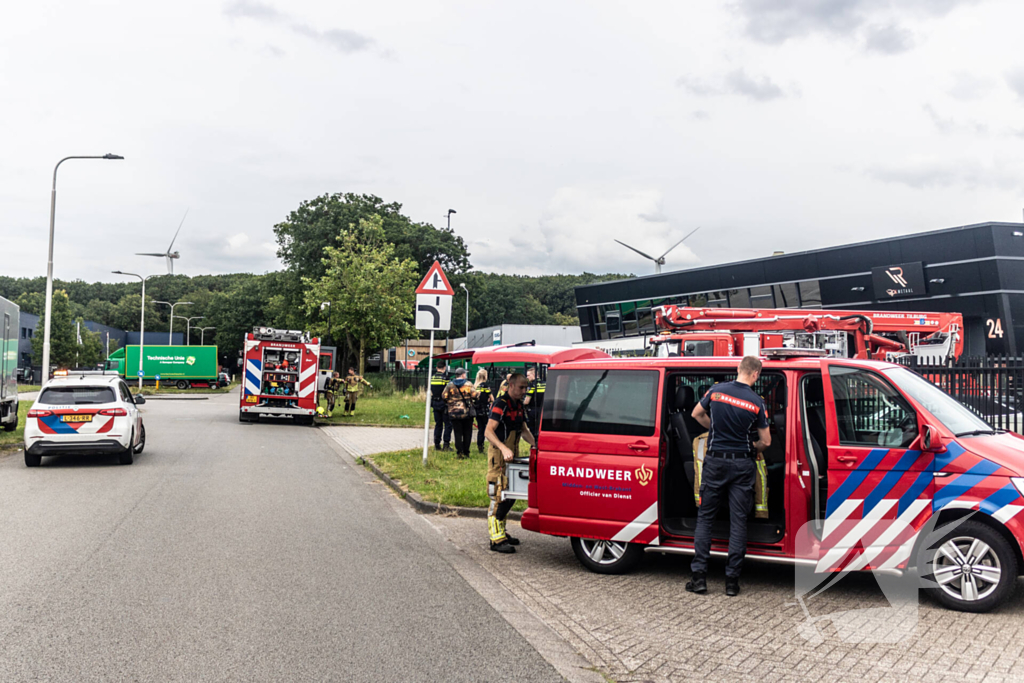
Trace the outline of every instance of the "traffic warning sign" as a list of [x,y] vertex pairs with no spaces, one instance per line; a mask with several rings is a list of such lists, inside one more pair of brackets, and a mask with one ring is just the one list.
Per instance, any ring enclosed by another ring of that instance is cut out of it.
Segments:
[[447,279],[438,261],[435,261],[430,268],[419,286],[415,291],[416,295],[425,294],[454,296],[454,291]]
[[435,261],[416,291],[415,328],[423,330],[450,330],[453,297],[454,291],[443,272],[439,263]]

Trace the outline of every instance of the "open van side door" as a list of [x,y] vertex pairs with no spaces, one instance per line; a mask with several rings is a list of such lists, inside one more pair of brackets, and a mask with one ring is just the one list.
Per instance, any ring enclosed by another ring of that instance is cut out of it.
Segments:
[[828,496],[817,570],[824,572],[845,569],[901,569],[909,559],[917,530],[931,514],[933,487],[932,457],[920,451],[919,418],[913,407],[884,376],[873,369],[839,360],[822,360],[823,372],[828,472]]

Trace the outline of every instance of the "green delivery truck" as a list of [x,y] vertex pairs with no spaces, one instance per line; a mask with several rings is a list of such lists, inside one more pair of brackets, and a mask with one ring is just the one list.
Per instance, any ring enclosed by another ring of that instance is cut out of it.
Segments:
[[[158,379],[165,384],[173,383],[180,389],[226,386],[227,382],[219,376],[217,346],[190,346],[144,345],[143,350],[142,370],[144,383],[153,383]],[[137,379],[139,370],[139,345],[129,345],[114,352],[108,359],[110,368],[116,367],[118,374],[130,382]]]

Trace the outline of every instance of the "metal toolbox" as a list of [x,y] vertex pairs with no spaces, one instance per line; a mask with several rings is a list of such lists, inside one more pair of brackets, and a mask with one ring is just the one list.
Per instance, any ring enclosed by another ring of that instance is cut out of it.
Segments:
[[508,480],[508,489],[502,492],[502,500],[513,499],[520,500],[526,500],[528,496],[529,474],[529,462],[528,458],[515,458],[506,465],[506,472]]

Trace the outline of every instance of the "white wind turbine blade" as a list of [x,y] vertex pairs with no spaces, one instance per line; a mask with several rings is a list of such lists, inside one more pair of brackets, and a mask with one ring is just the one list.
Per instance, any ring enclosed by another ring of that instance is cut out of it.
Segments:
[[678,246],[683,242],[690,236],[700,229],[700,225],[698,227],[689,233],[671,247],[659,257],[659,260],[664,258],[670,252]]
[[187,216],[190,206],[186,211],[173,238],[168,248],[167,252],[168,256],[172,251],[173,245]]
[[646,258],[656,262],[658,260],[637,249],[625,243],[615,239],[614,241],[622,245]]

